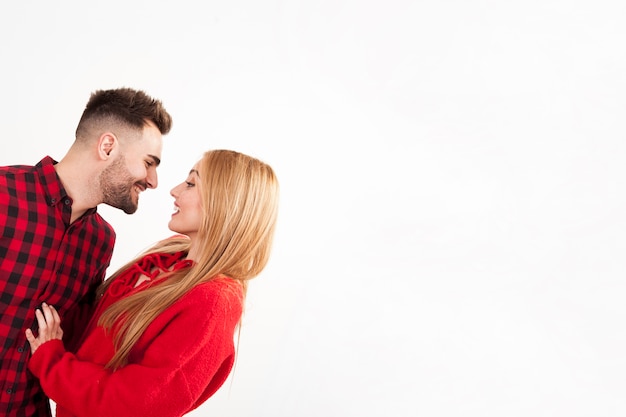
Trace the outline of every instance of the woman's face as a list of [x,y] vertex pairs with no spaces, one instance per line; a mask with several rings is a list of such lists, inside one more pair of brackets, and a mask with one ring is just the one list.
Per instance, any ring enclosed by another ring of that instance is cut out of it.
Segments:
[[183,234],[194,240],[201,225],[203,212],[202,208],[201,199],[197,184],[200,180],[197,169],[198,164],[196,164],[189,173],[186,180],[172,189],[170,193],[174,198],[174,212],[168,225],[171,230],[177,233]]

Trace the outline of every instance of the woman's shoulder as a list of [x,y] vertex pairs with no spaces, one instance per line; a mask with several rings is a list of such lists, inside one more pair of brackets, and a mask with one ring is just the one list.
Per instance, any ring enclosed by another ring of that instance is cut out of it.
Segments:
[[218,277],[211,280],[199,284],[190,290],[186,297],[190,299],[189,301],[196,302],[211,302],[217,304],[227,303],[231,304],[236,301],[239,304],[243,304],[244,294],[242,283],[236,280],[226,277]]
[[197,329],[204,328],[211,328],[215,320],[232,322],[234,326],[243,313],[244,302],[243,291],[240,284],[233,280],[227,281],[220,279],[216,279],[195,286],[162,312],[159,318],[160,322],[168,323],[174,320],[181,323],[185,321],[193,324]]
[[176,304],[172,313],[192,318],[197,328],[212,328],[217,319],[219,322],[230,323],[231,327],[236,325],[243,313],[244,305],[244,292],[242,286],[238,281],[227,278],[218,278],[197,285],[181,298]]

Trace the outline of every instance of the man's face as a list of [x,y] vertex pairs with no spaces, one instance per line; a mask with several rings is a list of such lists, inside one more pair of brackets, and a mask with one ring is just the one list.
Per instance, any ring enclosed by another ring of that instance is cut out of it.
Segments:
[[103,203],[122,210],[129,215],[137,211],[138,206],[139,194],[147,188],[156,188],[158,184],[157,167],[160,162],[162,146],[162,136],[157,127],[151,124],[144,128],[140,139],[128,141],[118,156],[100,175],[100,180],[103,196]]

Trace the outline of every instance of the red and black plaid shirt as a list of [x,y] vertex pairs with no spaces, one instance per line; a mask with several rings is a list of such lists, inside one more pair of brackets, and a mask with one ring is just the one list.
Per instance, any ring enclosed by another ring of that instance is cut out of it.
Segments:
[[[54,305],[63,317],[70,310],[91,297],[96,286],[102,282],[111,259],[115,238],[114,230],[93,208],[69,225],[72,201],[61,184],[54,168],[55,161],[47,156],[35,166],[20,166],[0,167],[0,412],[1,416],[50,416],[50,405],[37,380],[27,369],[26,363],[30,356],[30,349],[24,334],[26,327],[36,328],[34,309],[44,302]],[[64,331],[69,323],[65,322]]]

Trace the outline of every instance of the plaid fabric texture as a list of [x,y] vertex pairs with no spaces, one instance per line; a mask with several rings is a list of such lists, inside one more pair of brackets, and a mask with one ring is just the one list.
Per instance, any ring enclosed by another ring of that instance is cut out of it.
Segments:
[[46,157],[35,166],[16,166],[0,167],[0,415],[8,417],[37,416],[50,416],[49,402],[36,379],[27,369],[27,362],[30,356],[30,349],[24,334],[26,327],[36,328],[34,311],[43,301],[52,305],[63,315],[89,297],[97,285],[103,280],[112,255],[115,238],[114,230],[93,208],[73,223],[69,224],[72,201],[64,189],[54,169],[55,160]]

